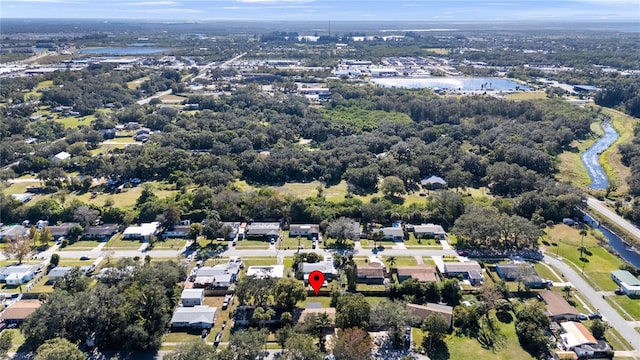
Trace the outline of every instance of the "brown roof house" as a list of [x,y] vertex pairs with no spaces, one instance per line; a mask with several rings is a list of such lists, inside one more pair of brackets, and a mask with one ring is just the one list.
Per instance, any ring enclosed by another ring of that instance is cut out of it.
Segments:
[[357,281],[361,283],[372,284],[383,284],[385,279],[385,270],[384,266],[380,263],[376,262],[372,262],[357,267]]
[[436,267],[431,265],[421,264],[416,266],[399,266],[395,269],[397,270],[398,281],[402,282],[409,279],[415,279],[422,282],[437,282],[437,276]]
[[410,319],[410,322],[415,326],[419,326],[424,320],[428,316],[432,314],[437,314],[443,317],[447,323],[450,328],[452,325],[452,315],[453,307],[445,305],[436,304],[432,303],[428,303],[424,305],[412,304],[408,303],[410,304],[406,304],[406,309]]
[[13,323],[20,324],[30,315],[34,312],[40,307],[42,303],[38,300],[19,300],[13,304],[8,307],[0,316],[0,321],[7,323]]
[[577,310],[572,306],[563,298],[561,294],[549,290],[539,291],[538,296],[546,305],[546,309],[549,316],[553,321],[564,320],[575,320],[579,314]]

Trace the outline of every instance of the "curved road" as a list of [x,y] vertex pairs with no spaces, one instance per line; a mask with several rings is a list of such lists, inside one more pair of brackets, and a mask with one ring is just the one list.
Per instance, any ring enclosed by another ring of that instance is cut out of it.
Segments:
[[633,235],[638,240],[640,240],[640,229],[625,219],[620,216],[612,210],[607,207],[605,203],[594,198],[590,197],[587,200],[587,205],[603,215],[611,221],[620,227],[624,229]]
[[545,254],[544,261],[553,266],[561,272],[567,280],[571,282],[576,289],[587,298],[590,303],[603,315],[604,319],[624,337],[635,351],[637,356],[640,356],[640,334],[608,303],[603,299],[603,294],[598,292],[592,287],[570,266],[557,258],[551,257]]

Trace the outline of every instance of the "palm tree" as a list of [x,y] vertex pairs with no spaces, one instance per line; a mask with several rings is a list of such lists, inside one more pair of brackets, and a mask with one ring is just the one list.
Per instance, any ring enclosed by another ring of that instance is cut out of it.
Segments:
[[568,300],[570,299],[571,295],[571,294],[573,290],[572,286],[568,285],[567,285],[563,287],[562,290],[565,294],[565,298]]
[[585,229],[581,229],[579,233],[581,236],[580,256],[581,260],[583,258],[584,244],[583,246],[584,238],[587,234],[587,232]]
[[396,265],[397,261],[397,260],[396,256],[388,256],[386,259],[386,261],[391,269],[393,267]]

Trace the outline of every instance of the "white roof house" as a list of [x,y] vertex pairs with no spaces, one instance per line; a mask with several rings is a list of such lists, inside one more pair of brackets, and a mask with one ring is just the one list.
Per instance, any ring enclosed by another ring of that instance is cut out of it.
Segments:
[[143,223],[137,226],[130,226],[125,229],[123,233],[125,239],[138,239],[147,240],[151,236],[157,234],[160,226],[160,222],[152,222],[150,223]]
[[55,163],[59,163],[70,158],[71,158],[71,154],[67,152],[63,151],[53,156],[50,160]]
[[205,329],[213,327],[215,320],[217,311],[217,307],[201,306],[195,306],[191,307],[178,307],[175,311],[171,319],[171,326],[176,327]]
[[280,278],[284,277],[284,265],[273,265],[269,266],[252,266],[248,267],[246,275],[251,276],[262,279],[267,278]]
[[574,347],[586,344],[597,344],[597,341],[594,337],[589,331],[582,323],[569,321],[570,322],[564,322],[560,324],[565,333],[560,335],[562,342],[562,347],[568,350],[572,350]]
[[184,289],[181,295],[181,302],[183,306],[197,306],[203,304],[204,296],[204,289]]

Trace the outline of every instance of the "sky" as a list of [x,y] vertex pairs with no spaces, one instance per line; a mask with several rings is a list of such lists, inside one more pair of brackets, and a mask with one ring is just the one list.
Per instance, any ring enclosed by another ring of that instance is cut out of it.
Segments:
[[426,22],[509,21],[637,21],[640,28],[640,0],[0,0],[0,18],[53,18],[68,19],[72,18],[99,19],[195,20],[327,21],[422,21]]

